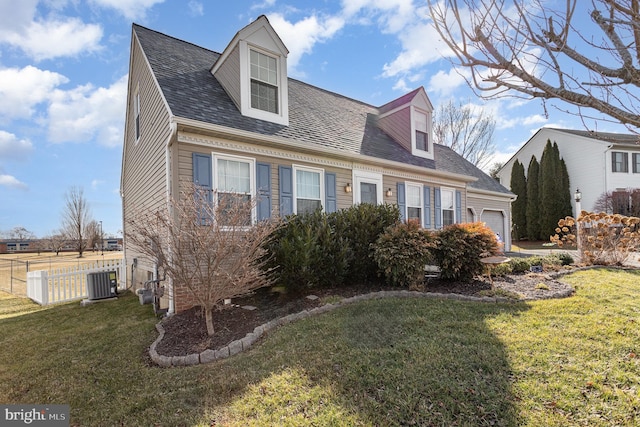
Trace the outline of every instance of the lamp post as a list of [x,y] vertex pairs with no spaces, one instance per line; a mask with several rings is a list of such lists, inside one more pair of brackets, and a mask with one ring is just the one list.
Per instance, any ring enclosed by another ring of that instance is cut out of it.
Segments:
[[582,195],[578,187],[575,193],[574,192],[575,208],[576,212],[575,216],[576,224],[576,243],[578,254],[581,258],[580,226],[578,219],[580,217],[581,209],[581,199]]

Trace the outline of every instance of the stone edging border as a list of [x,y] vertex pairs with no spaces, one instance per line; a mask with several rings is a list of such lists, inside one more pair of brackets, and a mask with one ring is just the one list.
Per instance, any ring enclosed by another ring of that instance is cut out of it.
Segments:
[[[389,298],[435,298],[480,302],[523,302],[501,297],[477,297],[451,293],[431,293],[403,290],[393,290],[391,291],[381,291],[345,298],[335,303],[329,303],[309,310],[305,310],[279,318],[258,326],[251,332],[241,339],[232,342],[226,346],[216,350],[207,349],[200,353],[195,353],[184,356],[165,356],[158,354],[156,348],[164,336],[165,332],[160,321],[156,325],[159,335],[151,345],[149,351],[150,356],[153,362],[162,367],[181,366],[188,366],[207,363],[232,356],[250,348],[263,334],[280,326],[315,315],[331,311],[342,306],[366,300]],[[555,294],[553,298],[563,298],[572,295],[575,291],[572,287],[564,292]]]

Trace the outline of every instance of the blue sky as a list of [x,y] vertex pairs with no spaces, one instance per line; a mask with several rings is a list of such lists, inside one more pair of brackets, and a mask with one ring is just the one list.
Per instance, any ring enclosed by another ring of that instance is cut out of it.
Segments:
[[73,186],[82,188],[96,221],[102,221],[105,234],[117,235],[122,228],[119,189],[128,64],[132,22],[219,52],[223,50],[238,30],[264,13],[289,49],[289,75],[322,88],[375,105],[382,105],[419,86],[424,86],[435,107],[448,101],[469,102],[489,110],[497,121],[494,139],[497,148],[496,161],[505,161],[541,126],[551,126],[584,129],[584,124],[576,117],[548,107],[548,118],[540,102],[509,98],[484,103],[475,97],[462,78],[442,56],[446,51],[429,23],[426,1],[398,0],[353,0],[310,2],[271,0],[255,1],[141,0],[0,0],[0,235],[20,225],[40,237],[57,232],[60,227],[66,192]]

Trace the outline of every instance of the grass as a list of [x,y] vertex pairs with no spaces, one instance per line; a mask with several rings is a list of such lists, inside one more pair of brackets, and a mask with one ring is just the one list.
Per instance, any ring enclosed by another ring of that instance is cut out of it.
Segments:
[[600,269],[578,272],[564,278],[578,288],[576,295],[568,299],[518,303],[496,304],[424,299],[371,300],[279,328],[247,352],[213,364],[193,367],[163,369],[145,364],[145,351],[155,337],[155,320],[148,306],[140,306],[134,295],[125,296],[116,301],[81,307],[76,303],[42,309],[6,296],[0,299],[0,403],[70,403],[72,425],[231,425],[454,425],[465,426],[492,425],[566,426],[577,425],[640,425],[640,341],[639,272]]

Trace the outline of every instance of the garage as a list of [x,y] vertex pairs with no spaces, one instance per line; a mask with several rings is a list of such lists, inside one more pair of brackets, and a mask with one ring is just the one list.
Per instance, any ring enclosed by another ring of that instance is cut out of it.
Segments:
[[481,221],[483,222],[495,232],[500,234],[501,238],[505,239],[504,238],[505,234],[504,229],[504,216],[502,212],[503,211],[483,210],[481,217]]

